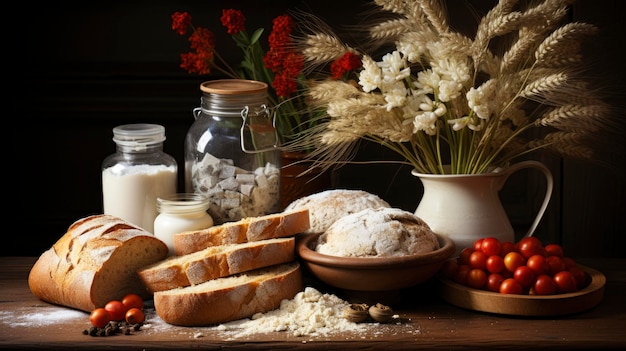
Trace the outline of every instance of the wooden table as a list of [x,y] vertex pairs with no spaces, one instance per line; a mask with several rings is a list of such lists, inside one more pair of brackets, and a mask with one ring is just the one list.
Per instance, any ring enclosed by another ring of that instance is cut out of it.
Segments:
[[579,259],[578,262],[603,272],[607,279],[604,296],[600,304],[590,310],[573,315],[544,318],[512,317],[465,310],[448,304],[437,296],[436,280],[405,292],[407,304],[396,311],[400,316],[400,323],[380,325],[370,324],[364,333],[338,333],[330,335],[296,337],[284,332],[278,332],[229,340],[213,328],[186,328],[167,325],[149,310],[148,324],[141,330],[130,335],[99,337],[83,335],[82,331],[89,327],[88,314],[42,302],[32,295],[27,284],[28,273],[35,257],[0,257],[0,348],[15,349],[87,349],[145,350],[166,349],[287,349],[296,347],[300,349],[426,349],[547,349],[551,350],[564,349],[626,349],[626,259]]

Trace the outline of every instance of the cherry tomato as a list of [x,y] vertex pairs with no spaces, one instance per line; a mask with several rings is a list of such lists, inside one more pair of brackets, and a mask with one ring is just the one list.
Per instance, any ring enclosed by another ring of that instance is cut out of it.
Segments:
[[125,315],[127,311],[126,307],[121,301],[117,300],[112,300],[105,305],[104,309],[107,310],[111,318],[111,320],[116,321],[121,321],[125,319]]
[[457,272],[453,279],[456,282],[463,285],[466,285],[467,281],[467,277],[470,270],[471,269],[469,265],[459,265]]
[[487,258],[486,263],[486,269],[491,273],[498,273],[502,272],[505,268],[504,261],[503,257],[502,257],[498,255],[492,255]]
[[93,326],[99,328],[104,328],[111,320],[111,318],[108,311],[104,308],[96,308],[91,312],[90,317],[90,321]]
[[548,264],[546,261],[546,257],[542,255],[538,254],[532,256],[527,259],[526,266],[528,266],[537,276],[548,273]]
[[471,248],[464,248],[459,255],[458,260],[459,265],[465,265],[469,264],[469,258],[471,254],[474,250]]
[[486,264],[487,256],[481,251],[475,251],[473,252],[472,252],[469,258],[469,264],[471,268],[486,270]]
[[440,273],[445,277],[449,279],[453,279],[457,272],[459,267],[458,261],[451,259],[453,260],[449,260],[445,261],[440,270]]
[[549,256],[553,256],[564,257],[564,252],[562,246],[561,246],[557,244],[549,244],[545,246],[546,255]]
[[533,290],[536,295],[551,295],[557,293],[557,286],[552,277],[546,274],[542,274],[537,277],[533,286]]
[[577,283],[573,275],[568,271],[560,271],[553,276],[553,279],[556,284],[558,293],[568,293],[577,291]]
[[512,277],[521,284],[524,289],[528,289],[534,284],[536,276],[532,269],[525,265],[523,265],[516,268]]
[[564,271],[566,268],[565,264],[562,258],[558,256],[549,256],[545,258],[548,265],[548,274],[552,276],[553,276],[559,272]]
[[475,289],[482,289],[486,286],[487,282],[487,275],[483,269],[473,268],[469,270],[467,277],[467,286],[471,287]]
[[142,309],[144,305],[144,301],[143,301],[142,297],[137,294],[129,293],[122,298],[121,302],[125,305],[127,310],[134,307],[135,308]]
[[480,251],[481,249],[482,243],[484,239],[485,238],[481,238],[476,240],[475,240],[472,247],[474,251]]
[[514,272],[516,268],[525,264],[526,260],[520,253],[513,251],[514,252],[510,252],[504,256],[504,262],[506,269],[510,272]]
[[567,269],[574,277],[576,281],[577,285],[577,289],[579,290],[587,286],[588,284],[588,277],[586,273],[579,267],[575,266],[572,266]]
[[573,259],[569,257],[562,257],[562,261],[563,261],[567,269],[571,267],[577,266],[577,264],[574,259]]
[[500,274],[498,273],[491,273],[487,278],[487,284],[486,286],[487,290],[495,292],[499,292],[501,283],[502,283],[505,278]]
[[545,255],[545,249],[542,243],[538,238],[530,236],[531,237],[526,237],[522,239],[518,242],[517,248],[519,253],[526,259],[534,255],[538,254]]
[[523,288],[521,284],[513,278],[508,278],[504,280],[503,280],[500,286],[500,288],[499,292],[503,294],[523,294]]
[[510,252],[516,251],[516,249],[517,249],[515,244],[511,242],[502,242],[501,245],[501,250],[500,255],[503,257]]
[[145,321],[145,316],[142,310],[138,308],[134,307],[132,307],[127,311],[125,315],[125,319],[129,324],[133,324],[142,323]]
[[501,243],[500,242],[497,238],[493,237],[488,237],[483,239],[481,244],[480,249],[485,255],[489,257],[490,256],[499,255],[501,251],[502,247]]

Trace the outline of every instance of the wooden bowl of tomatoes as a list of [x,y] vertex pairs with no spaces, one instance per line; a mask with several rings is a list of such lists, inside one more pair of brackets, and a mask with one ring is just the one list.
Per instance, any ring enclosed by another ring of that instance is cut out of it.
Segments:
[[573,314],[588,310],[596,306],[603,298],[606,279],[601,272],[579,264],[565,255],[561,246],[557,244],[543,245],[539,238],[527,237],[516,243],[500,242],[496,238],[488,237],[477,240],[472,247],[464,248],[457,257],[447,261],[439,272],[440,294],[445,301],[459,307],[484,312],[522,316],[553,316]]

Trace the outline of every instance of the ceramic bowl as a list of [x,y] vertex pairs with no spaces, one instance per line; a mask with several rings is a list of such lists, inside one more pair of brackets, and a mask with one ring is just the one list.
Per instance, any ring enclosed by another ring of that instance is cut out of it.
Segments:
[[452,240],[445,236],[436,234],[441,248],[428,253],[395,257],[341,257],[322,254],[314,250],[320,234],[316,234],[300,234],[297,238],[296,251],[302,264],[319,280],[333,287],[349,291],[370,292],[387,292],[415,286],[433,277],[438,271],[446,260],[450,258],[455,252],[455,246]]

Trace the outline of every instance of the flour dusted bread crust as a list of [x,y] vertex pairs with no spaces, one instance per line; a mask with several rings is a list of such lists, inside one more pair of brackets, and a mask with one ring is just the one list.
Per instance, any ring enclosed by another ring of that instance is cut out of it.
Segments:
[[188,287],[154,292],[154,304],[156,312],[161,319],[167,323],[182,326],[205,326],[250,317],[257,313],[264,313],[279,308],[282,300],[291,299],[304,288],[300,266],[296,260],[292,262],[263,268],[227,277],[210,280],[204,283]]
[[182,256],[171,256],[164,260],[138,270],[138,275],[146,287],[152,292],[160,291],[199,284],[210,280],[277,264],[289,262],[295,260],[295,237],[277,238],[239,244],[233,244],[213,246],[206,249]]
[[323,234],[319,237],[316,251],[329,255],[347,257],[380,257],[401,256],[431,252],[439,248],[439,243],[435,235],[427,224],[413,213],[395,208],[380,208],[376,209],[367,209],[344,217],[338,220]]
[[296,210],[256,217],[250,217],[234,222],[229,222],[216,226],[201,230],[188,231],[177,233],[173,235],[173,244],[175,255],[181,256],[208,248],[206,247],[230,244],[237,244],[275,238],[280,238],[294,235],[302,232],[308,229],[310,224],[309,219],[309,213],[308,209],[300,209]]
[[299,209],[308,208],[310,215],[310,228],[304,233],[323,233],[338,219],[350,214],[358,212],[364,209],[370,208],[391,207],[388,203],[376,195],[362,190],[331,189],[300,198],[295,200],[286,207],[284,211],[291,211]]
[[98,307],[102,307],[111,300],[118,300],[128,293],[135,293],[147,299],[152,294],[143,286],[136,273],[139,268],[164,259],[168,256],[168,246],[150,233],[119,218],[107,215],[93,215],[74,222],[57,242],[40,256],[29,273],[28,282],[31,292],[41,300],[89,312]]

